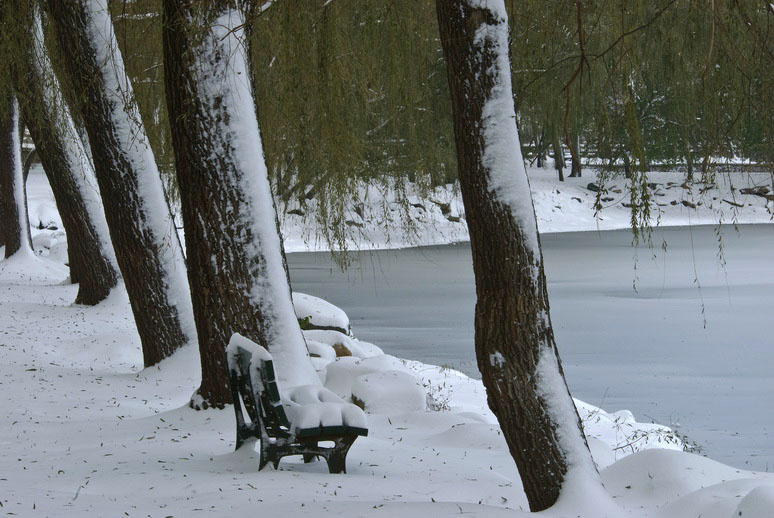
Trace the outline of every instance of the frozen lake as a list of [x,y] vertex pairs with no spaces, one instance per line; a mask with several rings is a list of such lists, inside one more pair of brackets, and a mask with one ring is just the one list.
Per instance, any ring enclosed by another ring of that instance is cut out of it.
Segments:
[[[675,427],[699,444],[709,457],[739,468],[774,471],[774,444],[770,435],[774,429],[774,331],[771,324],[774,305],[774,225],[723,227],[720,242],[715,227],[684,227],[654,231],[654,249],[631,247],[631,231],[586,232],[547,234],[542,237],[556,337],[573,395],[610,411],[629,408],[640,421],[650,419]],[[393,355],[456,368],[478,377],[473,348],[473,312],[475,297],[469,246],[465,244],[397,250],[352,253],[353,265],[343,274],[325,253],[294,253],[289,256],[294,289],[322,297],[348,311],[356,337],[374,342]],[[721,265],[719,241],[726,266]],[[667,253],[660,247],[666,241]]]

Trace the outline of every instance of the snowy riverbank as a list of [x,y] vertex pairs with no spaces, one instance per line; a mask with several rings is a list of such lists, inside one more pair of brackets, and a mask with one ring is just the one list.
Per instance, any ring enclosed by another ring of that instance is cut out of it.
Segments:
[[[369,410],[369,436],[358,440],[348,455],[348,475],[329,475],[321,462],[306,464],[295,458],[285,459],[278,470],[257,471],[257,454],[234,453],[234,419],[231,410],[195,412],[185,406],[198,382],[197,350],[184,349],[158,367],[141,371],[140,348],[126,296],[120,293],[95,308],[72,305],[77,287],[63,283],[67,277],[65,240],[60,230],[34,230],[34,239],[45,255],[22,264],[0,263],[0,381],[9,403],[0,432],[0,500],[3,512],[20,516],[264,516],[423,517],[427,515],[520,516],[527,507],[515,466],[488,406],[482,383],[451,370],[383,355],[377,347],[325,332],[306,332],[319,354],[314,363],[329,387],[345,396],[355,390]],[[730,518],[734,516],[769,518],[774,507],[774,474],[738,470],[680,450],[683,442],[664,427],[640,422],[625,409],[612,413],[578,402],[591,448],[612,503],[595,500],[587,492],[569,492],[558,507],[543,516],[597,518],[613,504],[611,516],[662,518]],[[541,224],[592,224],[595,220],[580,209],[576,217],[567,207],[551,212],[550,205],[593,203],[594,192],[581,192],[591,180],[585,177],[573,187],[571,182],[534,193]],[[53,203],[39,174],[28,185],[32,223],[58,223]],[[402,378],[409,394],[425,396],[394,399],[389,392],[368,386],[369,374],[375,380],[388,376]],[[300,313],[320,314],[346,328],[345,314],[310,299]],[[684,215],[680,206],[666,202],[662,223],[701,216],[702,207]],[[352,356],[333,359],[330,345],[346,341]],[[765,204],[750,211],[749,217],[768,222]],[[624,225],[623,207],[601,221]],[[665,188],[665,198],[685,196],[685,189]],[[708,222],[717,222],[715,199],[711,210],[707,200]]]
[[[413,227],[407,231],[403,222],[406,213],[395,193],[374,188],[364,189],[358,204],[352,204],[344,224],[350,232],[349,249],[376,249],[445,244],[469,240],[461,194],[451,185],[434,189],[428,196],[410,195],[407,200],[408,210]],[[650,172],[647,178],[652,187],[651,210],[651,224],[664,226],[715,225],[719,223],[771,223],[774,209],[772,177],[769,173],[717,173],[717,187],[709,187],[699,180],[685,185],[685,174],[676,172]],[[555,170],[530,168],[528,172],[540,233],[622,229],[631,227],[631,211],[626,179],[622,177],[600,182],[595,171],[589,169],[582,178],[566,178],[564,182],[558,182]],[[316,251],[329,249],[327,244],[317,237],[310,215],[315,211],[315,200],[306,207],[290,206],[285,209],[305,214],[287,213],[280,219],[287,251]],[[602,210],[595,215],[596,191],[589,189],[589,184],[601,185],[604,190],[600,197]],[[772,190],[758,193],[767,195],[744,194],[745,190],[761,187]]]
[[[361,199],[351,204],[343,224],[348,232],[347,247],[351,250],[378,249],[447,244],[469,240],[461,194],[451,185],[437,188],[426,196],[411,193],[406,200],[408,213],[394,192],[372,187],[363,189]],[[647,177],[654,188],[651,203],[651,224],[663,226],[714,225],[721,223],[753,224],[774,222],[774,187],[771,173],[725,173],[717,175],[717,187],[709,188],[698,180],[684,185],[684,174],[675,172],[651,172]],[[597,215],[594,209],[598,194],[588,184],[600,184],[596,172],[589,170],[580,178],[566,178],[564,182],[557,181],[555,170],[528,168],[539,230],[543,233],[621,229],[630,227],[631,216],[625,178],[609,179],[602,185],[606,192],[600,196],[603,208]],[[316,201],[312,199],[304,208],[295,203],[283,208],[280,218],[286,252],[329,250],[328,244],[317,235],[314,213]],[[37,166],[32,169],[27,185],[30,219],[32,227],[62,227],[52,194],[41,168]],[[38,246],[48,248],[55,245],[63,233],[33,228],[33,238],[38,237]],[[764,195],[744,194],[745,190],[760,188],[771,189]],[[410,215],[411,224],[407,225],[403,219]]]
[[[348,475],[329,475],[321,462],[306,464],[293,457],[284,460],[278,470],[257,471],[258,455],[244,450],[234,454],[234,419],[231,410],[195,412],[185,406],[198,381],[198,352],[188,347],[156,368],[142,370],[139,344],[126,298],[120,294],[94,308],[72,305],[76,287],[60,284],[67,272],[50,266],[51,259],[43,258],[27,265],[44,273],[34,279],[1,277],[0,286],[0,381],[9,403],[0,432],[0,465],[3,512],[20,516],[305,516],[410,516],[466,514],[477,516],[506,516],[527,508],[516,470],[496,422],[488,409],[482,383],[450,370],[382,355],[377,347],[313,331],[308,335],[322,352],[331,341],[345,341],[355,355],[334,360],[325,352],[315,362],[330,388],[343,394],[356,390],[368,409],[369,436],[358,440],[348,455]],[[638,423],[628,411],[612,413],[578,402],[590,445],[607,490],[620,508],[620,516],[685,518],[697,516],[729,518],[741,509],[748,516],[764,518],[774,502],[774,475],[736,470],[699,456],[679,451],[682,442],[662,426]],[[404,398],[365,384],[380,376],[401,377],[394,372],[401,372]],[[587,509],[582,517],[597,518],[596,504],[583,494],[572,494],[563,509]],[[300,312],[314,313],[319,306],[311,299]],[[347,318],[322,306],[333,321]],[[404,396],[418,391],[425,399]],[[549,511],[546,517],[570,516]]]

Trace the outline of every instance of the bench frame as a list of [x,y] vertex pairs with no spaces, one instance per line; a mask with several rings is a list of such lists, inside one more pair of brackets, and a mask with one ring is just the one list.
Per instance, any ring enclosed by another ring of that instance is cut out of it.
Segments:
[[[250,368],[252,353],[243,347],[237,347],[236,358],[230,362],[229,375],[236,419],[236,451],[249,442],[260,439],[260,456],[259,471],[270,461],[277,470],[281,458],[290,455],[302,455],[305,463],[309,463],[317,457],[322,457],[326,460],[330,473],[346,473],[346,456],[350,448],[359,435],[367,435],[367,430],[357,428],[353,429],[342,426],[332,427],[322,427],[292,431],[283,407],[274,371],[273,362],[269,360],[260,360],[260,368]],[[333,446],[321,446],[319,442],[334,442]],[[260,378],[255,380],[251,376]],[[249,418],[249,424],[245,417]]]

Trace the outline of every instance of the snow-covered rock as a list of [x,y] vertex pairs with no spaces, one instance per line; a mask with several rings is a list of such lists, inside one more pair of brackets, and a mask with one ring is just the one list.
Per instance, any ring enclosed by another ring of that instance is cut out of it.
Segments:
[[352,400],[363,405],[364,409],[369,413],[376,414],[382,414],[401,413],[426,410],[426,392],[420,381],[414,376],[404,371],[388,370],[387,371],[375,372],[358,376],[353,382],[351,388]]
[[363,359],[352,357],[343,357],[339,358],[334,362],[329,363],[326,369],[326,377],[325,386],[340,396],[346,399],[351,396],[353,383],[359,376],[372,373],[393,370],[409,372],[409,370],[401,360],[392,356],[383,354],[381,355]]
[[314,329],[333,330],[344,334],[351,335],[350,323],[348,317],[344,311],[336,306],[318,297],[298,292],[294,292],[292,295],[295,311],[298,318],[306,321],[306,325],[305,329],[309,330]]
[[330,345],[335,351],[337,357],[353,356],[359,358],[366,358],[378,355],[383,354],[382,350],[376,346],[367,342],[361,341],[334,330],[327,330],[316,329],[303,331],[306,339]]

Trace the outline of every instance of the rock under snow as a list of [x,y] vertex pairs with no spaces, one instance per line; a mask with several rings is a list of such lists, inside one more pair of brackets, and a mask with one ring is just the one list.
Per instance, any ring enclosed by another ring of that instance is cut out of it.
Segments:
[[409,368],[405,366],[401,360],[392,356],[384,354],[364,359],[360,359],[353,357],[346,357],[338,358],[335,362],[329,363],[326,369],[326,377],[325,386],[343,398],[349,398],[352,393],[353,382],[361,375],[391,370],[395,370],[409,372]]
[[304,331],[304,334],[307,340],[311,340],[327,344],[333,347],[338,357],[348,356],[352,356],[360,358],[366,358],[378,355],[383,354],[383,351],[375,345],[355,339],[335,330],[324,330],[317,329]]
[[310,295],[297,292],[293,292],[292,297],[296,314],[299,319],[308,319],[305,329],[310,330],[314,329],[333,330],[347,335],[351,335],[350,322],[345,312],[336,306],[320,298]]
[[390,370],[379,372],[375,372],[358,376],[351,385],[352,400],[358,404],[362,404],[367,413],[378,414],[402,413],[426,410],[426,392],[420,381],[414,376],[404,371]]

